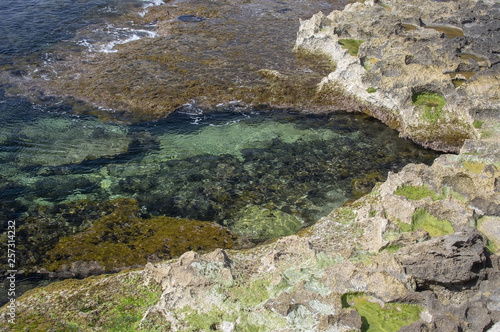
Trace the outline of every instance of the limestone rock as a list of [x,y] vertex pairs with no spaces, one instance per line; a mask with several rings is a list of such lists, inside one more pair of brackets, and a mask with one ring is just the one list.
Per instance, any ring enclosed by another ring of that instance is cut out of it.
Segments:
[[498,75],[500,58],[497,53],[498,35],[486,31],[497,31],[495,18],[500,17],[500,4],[480,1],[435,2],[427,0],[411,1],[393,0],[385,3],[366,2],[349,4],[341,11],[334,11],[327,16],[320,13],[301,23],[295,48],[328,55],[337,65],[336,70],[323,79],[318,89],[333,88],[353,96],[366,106],[365,112],[398,129],[402,135],[434,149],[457,152],[466,139],[478,137],[471,122],[499,116],[500,80]]
[[163,292],[161,302],[162,309],[191,305],[201,300],[209,307],[217,300],[206,296],[206,291],[214,284],[230,285],[233,281],[229,260],[226,253],[220,249],[217,250],[209,254],[202,256],[194,252],[188,252],[182,255],[176,263],[155,266],[150,263],[147,264],[144,273],[146,277],[154,280],[162,285]]
[[280,264],[290,264],[295,259],[314,258],[316,253],[312,248],[308,239],[302,238],[295,235],[287,237],[280,238],[277,242],[273,250],[261,260],[261,266],[259,267],[259,271],[271,271],[276,269]]
[[479,302],[475,302],[468,307],[465,314],[465,317],[467,321],[469,329],[472,331],[483,331],[490,327],[492,323],[489,310],[487,309],[485,305]]
[[478,227],[478,228],[494,245],[491,249],[496,248],[496,254],[499,255],[500,253],[500,217],[484,217]]
[[334,331],[338,332],[345,331],[361,331],[362,323],[362,318],[356,310],[349,308],[345,309],[342,309],[338,315],[329,315],[321,317],[320,322],[318,326],[318,331]]

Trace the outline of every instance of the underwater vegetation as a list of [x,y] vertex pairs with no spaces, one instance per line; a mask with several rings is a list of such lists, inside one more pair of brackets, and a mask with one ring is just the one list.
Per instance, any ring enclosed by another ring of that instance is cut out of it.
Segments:
[[234,246],[235,236],[228,230],[214,223],[164,217],[156,217],[145,219],[140,217],[140,210],[136,200],[128,199],[118,199],[110,202],[114,208],[112,213],[94,222],[92,226],[82,232],[72,236],[62,237],[59,241],[47,254],[47,261],[44,265],[50,271],[56,271],[65,266],[69,268],[72,263],[80,261],[95,262],[104,267],[105,272],[131,266],[143,265],[149,261],[153,262],[173,258],[189,250],[199,251],[212,250],[218,248],[230,248]]
[[[0,142],[0,199],[0,215],[3,220],[16,219],[19,257],[26,273],[42,270],[51,271],[72,268],[74,262],[96,262],[104,272],[177,256],[188,250],[206,250],[217,247],[231,248],[237,236],[254,243],[291,234],[313,223],[350,199],[368,193],[377,182],[383,181],[389,171],[396,171],[409,162],[431,163],[437,153],[416,147],[413,143],[398,138],[397,133],[369,117],[343,113],[315,115],[282,110],[236,106],[208,111],[192,106],[182,108],[164,120],[131,125],[101,124],[92,117],[74,117],[57,113],[3,113],[6,123]],[[33,146],[25,143],[44,137],[47,142],[57,135],[57,128],[68,128],[61,133],[68,138],[72,127],[78,127],[80,138],[88,143],[83,151],[77,137],[72,137],[63,148],[70,156],[72,149],[80,149],[74,160],[62,153],[58,160],[50,157],[56,147],[47,145],[30,157]],[[120,144],[107,150],[104,143],[94,147],[91,140],[113,140],[118,137]],[[20,135],[16,129],[16,115],[30,118]]]

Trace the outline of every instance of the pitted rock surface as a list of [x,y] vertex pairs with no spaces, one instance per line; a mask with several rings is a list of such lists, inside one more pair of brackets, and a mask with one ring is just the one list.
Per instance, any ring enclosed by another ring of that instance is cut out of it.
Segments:
[[[427,0],[408,1],[400,0],[385,1],[369,1],[347,5],[343,11],[334,11],[326,16],[320,12],[308,20],[302,21],[295,48],[328,55],[337,65],[336,70],[323,79],[321,89],[334,88],[354,96],[365,106],[365,112],[371,114],[400,131],[401,135],[434,149],[458,152],[465,140],[477,137],[477,133],[472,124],[474,120],[498,119],[500,108],[500,57],[498,51],[500,7],[499,2],[467,1],[439,2]],[[358,49],[348,51],[340,44],[354,40],[361,44]],[[434,101],[418,101],[421,96],[438,96]],[[441,100],[445,105],[435,105],[436,100]]]
[[485,241],[482,235],[476,230],[470,227],[466,227],[456,233],[405,247],[398,252],[397,258],[403,266],[406,274],[413,276],[416,280],[418,288],[425,289],[431,284],[437,284],[442,285],[448,288],[458,288],[467,286],[470,282],[476,282],[483,278],[482,270],[486,267],[486,258],[484,250]]

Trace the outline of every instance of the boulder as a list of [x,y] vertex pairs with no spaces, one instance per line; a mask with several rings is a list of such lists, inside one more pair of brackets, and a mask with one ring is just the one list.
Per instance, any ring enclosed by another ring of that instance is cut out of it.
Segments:
[[400,250],[396,255],[397,259],[404,267],[405,273],[415,278],[417,289],[427,289],[433,285],[440,285],[450,289],[456,289],[469,288],[484,278],[483,270],[486,266],[485,244],[485,239],[476,229],[469,227],[465,227],[455,233],[405,247]]

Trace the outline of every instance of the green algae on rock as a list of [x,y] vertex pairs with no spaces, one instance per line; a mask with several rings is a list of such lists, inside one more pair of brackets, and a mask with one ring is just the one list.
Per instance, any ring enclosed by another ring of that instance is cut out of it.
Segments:
[[433,124],[437,123],[442,117],[443,108],[446,104],[446,99],[442,96],[436,93],[424,92],[420,92],[412,94],[412,104],[416,106],[420,106],[423,108],[422,119]]
[[398,187],[394,193],[396,195],[403,196],[411,200],[418,200],[422,199],[426,197],[431,197],[434,201],[438,198],[435,192],[424,185],[420,186],[404,185]]
[[132,271],[112,276],[106,275],[92,277],[82,280],[69,279],[32,290],[25,293],[18,303],[29,301],[29,305],[20,304],[17,308],[17,316],[14,324],[8,325],[5,319],[1,321],[0,327],[14,331],[39,330],[48,331],[91,331],[96,329],[110,331],[125,331],[148,330],[155,325],[151,320],[143,320],[144,312],[160,299],[161,287],[157,284],[150,283],[146,286],[142,276],[139,271]]
[[453,233],[454,229],[452,225],[449,221],[445,220],[439,220],[424,209],[417,209],[412,216],[412,221],[411,225],[408,225],[400,223],[399,225],[402,231],[415,231],[421,229],[429,233],[430,236],[440,236]]
[[362,321],[361,331],[399,331],[399,329],[414,322],[419,320],[420,314],[424,309],[422,306],[413,304],[403,303],[385,303],[382,307],[377,301],[362,293],[350,293],[342,295],[343,306],[346,308],[355,308],[361,317]]
[[358,55],[358,51],[360,46],[364,41],[365,40],[347,39],[339,39],[338,41],[344,48],[348,50],[349,54],[356,57]]
[[155,217],[148,219],[141,218],[137,201],[128,199],[116,199],[111,204],[115,207],[113,212],[99,220],[95,221],[93,225],[81,233],[71,236],[61,238],[57,244],[48,252],[45,266],[49,271],[70,270],[78,262],[95,262],[101,266],[103,271],[113,271],[127,267],[144,265],[147,261],[155,261],[168,259],[178,256],[187,251],[194,250],[199,251],[233,247],[236,237],[226,229],[216,224],[192,220],[170,218],[166,217]]

